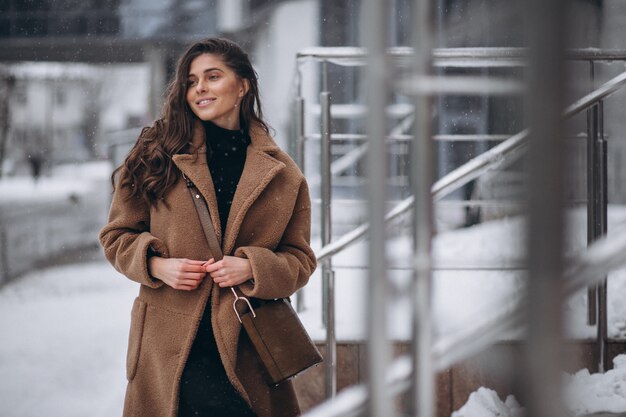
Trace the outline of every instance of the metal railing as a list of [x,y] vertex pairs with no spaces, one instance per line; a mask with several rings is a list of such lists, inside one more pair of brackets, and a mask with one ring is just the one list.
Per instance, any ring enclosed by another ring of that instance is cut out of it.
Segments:
[[[506,140],[498,145],[455,169],[437,181],[432,188],[432,193],[435,200],[441,199],[451,192],[477,178],[486,172],[500,168],[514,161],[522,155],[526,149],[528,134],[528,130],[524,130]],[[622,88],[626,83],[626,71],[605,83],[592,92],[568,106],[562,115],[566,118],[571,117],[593,106]],[[369,229],[368,223],[366,223],[336,239],[331,243],[322,247],[317,255],[319,261],[334,256],[365,236]],[[414,199],[412,195],[402,201],[392,210],[387,213],[385,217],[387,223],[391,222],[408,212],[413,205]],[[623,59],[626,60],[626,53]]]
[[[433,366],[436,371],[442,371],[464,359],[482,351],[497,341],[505,331],[517,328],[524,323],[525,314],[524,306],[519,297],[513,297],[503,301],[501,310],[497,311],[483,322],[471,324],[453,335],[435,341],[433,349]],[[579,255],[571,258],[571,266],[565,270],[565,286],[562,297],[570,297],[591,284],[602,282],[606,274],[622,265],[626,262],[626,224],[609,237],[603,237],[595,242]],[[341,417],[363,415],[368,400],[366,385],[361,384],[346,389],[340,393],[331,402],[325,403],[305,414],[308,417]],[[391,398],[408,390],[412,368],[410,357],[406,355],[398,358],[390,365],[385,380],[388,386],[387,396]]]
[[[432,186],[432,199],[437,200],[491,170],[503,167],[520,157],[526,150],[529,131],[524,130],[464,164],[443,177]],[[507,310],[493,315],[497,318],[489,322],[489,328],[485,327],[474,329],[453,342],[439,341],[435,344],[435,352],[443,358],[438,361],[437,370],[441,370],[458,360],[465,358],[469,354],[494,342],[502,327],[516,325],[521,317],[519,312]],[[449,50],[434,50],[433,57],[436,66],[515,66],[524,65],[527,50],[516,48],[469,48]],[[623,87],[626,82],[626,72],[610,80],[567,107],[563,113],[563,118],[569,118],[585,110],[596,112],[596,124],[590,134],[604,152],[598,155],[606,155],[606,143],[602,143],[602,106],[603,100]],[[344,65],[362,65],[366,56],[363,49],[355,48],[332,48],[325,53],[323,49],[317,48],[299,53],[297,59],[314,59]],[[317,255],[323,266],[335,255],[356,242],[369,231],[369,224],[363,224],[330,243],[325,243]],[[626,60],[626,51],[574,50],[567,52],[567,59],[593,62],[607,60]],[[415,204],[412,196],[401,202],[383,217],[387,224],[409,211]],[[366,135],[345,134],[331,135],[327,130],[319,138],[328,142],[323,148],[328,152],[333,137],[366,140]],[[388,56],[397,61],[408,60],[412,53],[409,48],[396,48],[388,51]],[[593,178],[600,174],[590,175],[590,199],[597,202],[598,198],[593,196],[598,187],[606,189],[606,174],[603,182]],[[605,259],[597,263],[575,264],[577,269],[586,271],[587,276],[593,273],[593,265],[603,271],[607,264]],[[305,135],[304,125],[299,125],[299,152],[303,152],[305,140],[318,140],[316,135]],[[606,193],[605,189],[603,206],[595,204],[596,212],[589,215],[589,223],[598,222],[598,211],[606,210]],[[332,360],[326,371],[327,385],[336,379],[333,354]],[[325,325],[332,328],[326,342],[335,351],[334,329],[332,322],[326,320]],[[396,134],[386,136],[387,140],[410,141],[412,135]],[[597,155],[589,164],[590,172],[598,172],[598,167],[606,172],[606,165],[597,164]],[[331,111],[322,111],[322,125],[330,126]],[[467,342],[471,349],[452,352],[452,348],[445,348]],[[310,414],[315,415],[350,415],[340,404],[345,400],[341,399],[334,403],[342,412],[338,414]],[[331,168],[324,174],[328,177],[321,182],[330,187]],[[445,135],[438,140],[456,140],[454,135]],[[419,89],[413,93],[428,94],[434,90]],[[612,255],[614,260],[624,261],[624,256]],[[351,399],[354,404],[359,403],[358,394]],[[599,339],[606,341],[607,335],[599,333]],[[323,306],[328,310],[334,310],[326,301]],[[326,391],[328,396],[334,395],[334,388]],[[322,203],[328,209],[330,198]],[[475,140],[458,135],[460,140]],[[303,115],[297,121],[303,124],[305,119]],[[578,278],[577,285],[587,285]],[[300,101],[304,107],[304,99],[299,97]],[[503,140],[501,134],[495,140]],[[333,312],[325,317],[335,316]],[[590,248],[590,254],[595,252]],[[606,225],[606,216],[603,221]],[[323,406],[320,411],[327,408]],[[384,109],[379,112],[384,114]],[[445,357],[442,352],[447,352]]]

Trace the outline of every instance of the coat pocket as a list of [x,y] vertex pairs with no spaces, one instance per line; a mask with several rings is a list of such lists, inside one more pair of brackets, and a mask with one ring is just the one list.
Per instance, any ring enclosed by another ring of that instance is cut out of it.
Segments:
[[129,382],[133,379],[136,374],[141,348],[147,304],[138,298],[136,298],[133,304],[131,315],[131,321],[128,346],[126,370],[127,372],[127,378]]

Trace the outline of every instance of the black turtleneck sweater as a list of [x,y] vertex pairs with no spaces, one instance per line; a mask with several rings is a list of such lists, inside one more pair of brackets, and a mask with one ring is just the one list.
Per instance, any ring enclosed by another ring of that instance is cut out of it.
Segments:
[[[221,416],[253,417],[255,415],[235,390],[228,379],[222,364],[212,329],[210,300],[204,312],[181,379],[178,417]],[[207,161],[213,181],[217,199],[221,226],[224,233],[233,198],[245,164],[247,147],[251,140],[246,132],[223,129],[210,122],[204,122],[207,148]]]
[[246,131],[240,130],[230,130],[219,127],[210,122],[204,122],[206,134],[207,154],[207,161],[214,185],[218,204],[220,221],[223,237],[229,213],[233,198],[245,164],[247,147],[250,143],[250,139]]

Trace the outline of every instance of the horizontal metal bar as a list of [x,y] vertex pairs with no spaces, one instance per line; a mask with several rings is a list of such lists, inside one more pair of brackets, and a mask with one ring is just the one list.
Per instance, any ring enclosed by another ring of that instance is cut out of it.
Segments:
[[[448,264],[444,263],[440,264],[435,263],[432,268],[432,270],[439,271],[514,271],[525,270],[528,268],[520,262],[509,265],[496,264],[491,265],[487,264],[482,265],[478,264],[473,265],[471,264]],[[355,270],[364,270],[368,269],[368,265],[349,265],[333,264],[333,269],[336,270],[342,269]],[[389,266],[387,270],[400,271],[409,271],[413,269],[409,266]]]
[[[525,48],[486,48],[437,48],[433,50],[433,62],[435,66],[452,67],[512,67],[525,65],[529,51]],[[317,47],[304,49],[297,53],[297,60],[306,60],[329,61],[339,65],[356,66],[365,65],[365,56],[366,52],[365,48],[349,47]],[[565,51],[565,59],[572,61],[626,61],[626,50],[620,49],[607,49],[585,48],[583,49],[572,49]],[[413,49],[409,47],[394,47],[387,50],[394,62],[410,66]]]
[[[364,142],[368,140],[368,136],[364,134],[342,133],[333,133],[332,137],[332,141],[342,141],[346,140],[359,141]],[[385,137],[386,140],[395,141],[405,141],[407,142],[411,140],[412,135],[390,135]],[[306,136],[306,140],[314,140],[316,141],[321,139],[321,135],[318,133],[314,133]]]
[[[467,135],[459,134],[453,135],[449,134],[441,135],[434,135],[433,139],[437,141],[452,142],[496,141],[503,141],[511,137],[509,135],[485,134]],[[347,133],[333,133],[332,140],[335,141],[349,140],[358,141],[365,141],[369,138],[365,134]],[[400,134],[398,135],[390,135],[386,136],[386,140],[392,141],[405,142],[412,140],[413,136],[406,134]],[[321,139],[321,134],[317,133],[313,133],[305,136],[305,140],[314,140],[316,141]]]
[[524,85],[520,81],[505,79],[500,79],[492,77],[460,76],[425,76],[421,75],[401,79],[394,84],[397,92],[401,94],[412,95],[488,95],[492,96],[501,95],[508,96],[521,94],[524,90]]
[[[432,190],[435,200],[442,198],[450,192],[468,183],[482,174],[516,158],[525,150],[528,130],[526,129],[491,149],[467,162],[446,175],[435,183]],[[566,119],[595,104],[621,88],[626,82],[626,71],[608,81],[598,88],[566,108],[563,115]],[[366,223],[345,234],[330,244],[322,248],[318,254],[319,260],[336,254],[361,238],[367,233],[369,225]],[[386,221],[390,222],[406,212],[413,205],[413,195],[401,202],[391,211],[386,215]]]
[[[524,207],[526,203],[521,200],[441,200],[436,202],[437,206],[450,207]],[[311,202],[313,205],[317,205],[321,204],[321,199],[312,197]],[[568,201],[569,203],[586,204],[587,201],[577,200],[575,201]],[[364,200],[357,200],[363,204]],[[356,204],[356,201],[352,201]]]
[[447,134],[442,134],[438,135],[434,135],[433,139],[437,141],[463,141],[467,142],[480,141],[503,141],[511,137],[509,135],[495,134],[487,134],[465,135],[459,134],[455,135]]
[[[497,141],[501,142],[511,137],[511,134],[437,134],[432,137],[432,140],[444,142],[466,142],[489,141]],[[333,133],[332,141],[342,141],[346,140],[359,141],[367,141],[368,137],[364,134],[352,133]],[[385,140],[401,142],[410,142],[414,136],[406,134],[399,134],[397,135],[387,135]],[[321,133],[313,133],[305,136],[305,140],[316,141],[321,139]],[[587,136],[585,135],[572,135],[565,138],[568,139],[575,139],[586,140]]]
[[[342,104],[338,103],[331,106],[331,117],[334,119],[340,118],[341,119],[352,119],[362,117],[366,117],[368,113],[368,109],[367,105],[357,104]],[[385,110],[388,116],[396,118],[401,118],[406,117],[414,111],[414,109],[412,105],[405,103],[397,103],[386,106]],[[308,107],[311,109],[310,113],[316,116],[321,115],[321,107],[319,103],[314,103]]]

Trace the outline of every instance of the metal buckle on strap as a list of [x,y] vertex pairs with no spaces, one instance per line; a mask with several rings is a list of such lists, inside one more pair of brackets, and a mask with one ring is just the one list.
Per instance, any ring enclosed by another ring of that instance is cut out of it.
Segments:
[[235,312],[240,323],[242,323],[242,321],[239,313],[236,307],[238,301],[243,301],[248,305],[249,309],[255,319],[256,315],[249,301],[246,297],[241,296],[238,296],[234,288],[230,286],[230,288],[233,293],[235,297],[235,299],[233,302],[233,308]]
[[193,182],[183,173],[182,174],[184,181],[185,179],[186,185],[189,189],[190,188],[194,186]]

